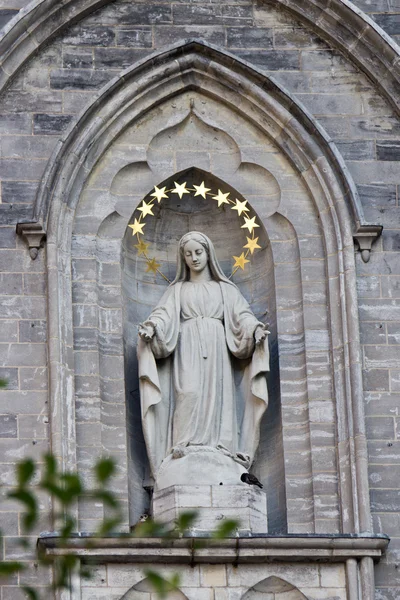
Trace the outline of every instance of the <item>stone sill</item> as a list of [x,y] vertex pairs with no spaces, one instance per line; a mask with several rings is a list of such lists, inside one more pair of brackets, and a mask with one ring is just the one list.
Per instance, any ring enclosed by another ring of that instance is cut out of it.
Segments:
[[371,534],[359,535],[287,535],[279,536],[267,535],[248,538],[231,538],[220,540],[188,537],[176,539],[152,538],[138,538],[123,536],[103,538],[96,538],[87,534],[78,534],[61,545],[59,536],[55,533],[43,533],[39,538],[38,545],[48,556],[54,556],[72,553],[81,559],[99,563],[172,563],[186,564],[209,563],[251,564],[271,562],[313,561],[324,562],[342,562],[348,559],[360,559],[367,556],[378,562],[390,542],[388,536]]

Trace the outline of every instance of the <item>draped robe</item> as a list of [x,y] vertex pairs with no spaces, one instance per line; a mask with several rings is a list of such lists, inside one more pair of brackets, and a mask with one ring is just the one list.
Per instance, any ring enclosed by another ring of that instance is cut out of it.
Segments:
[[138,348],[140,392],[143,430],[152,474],[155,479],[162,462],[174,448],[191,446],[218,449],[234,458],[244,459],[250,466],[259,442],[260,421],[268,403],[266,373],[269,369],[269,356],[267,339],[255,346],[254,334],[256,327],[264,325],[255,318],[248,304],[236,286],[224,281],[213,281],[206,282],[178,282],[169,287],[148,319],[155,327],[155,334],[149,343],[139,338]]

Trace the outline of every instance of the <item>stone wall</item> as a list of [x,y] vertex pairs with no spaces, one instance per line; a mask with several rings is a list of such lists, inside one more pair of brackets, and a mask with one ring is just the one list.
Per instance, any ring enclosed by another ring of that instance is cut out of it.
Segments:
[[[399,593],[400,582],[397,575],[398,541],[400,537],[399,502],[400,443],[397,439],[398,404],[400,399],[400,227],[398,199],[400,142],[399,117],[377,88],[352,61],[323,40],[309,27],[296,21],[277,4],[247,0],[229,3],[141,2],[123,2],[119,0],[88,16],[59,35],[33,57],[0,97],[0,168],[1,190],[0,217],[0,251],[1,277],[0,376],[9,379],[9,390],[2,393],[0,425],[1,482],[11,485],[13,463],[24,455],[40,456],[49,447],[46,342],[46,285],[45,248],[33,262],[23,240],[16,236],[15,223],[31,220],[32,208],[39,182],[54,147],[67,128],[74,124],[79,113],[101,88],[125,68],[155,50],[190,37],[197,37],[222,47],[277,79],[311,112],[336,143],[357,185],[367,221],[384,226],[382,238],[374,245],[370,261],[365,264],[357,254],[360,329],[363,357],[366,421],[369,444],[371,500],[375,531],[388,533],[393,537],[387,558],[376,568],[378,600],[393,600]],[[367,11],[395,40],[399,26],[397,7],[389,1],[372,3],[358,2],[359,9]],[[2,504],[2,518],[7,526],[4,550],[8,559],[18,556],[14,541],[20,532],[19,517],[12,502]],[[78,432],[88,446],[87,458],[92,454],[96,435],[95,405],[92,411],[77,411]],[[1,4],[0,25],[20,7],[10,0]],[[74,307],[87,326],[92,311],[90,297],[84,308]],[[18,597],[15,580],[3,593],[4,598]],[[333,483],[323,479],[313,482],[324,487]],[[43,499],[43,514],[47,513],[48,499]],[[49,528],[44,521],[40,529]]]
[[[240,598],[266,600],[347,600],[345,570],[343,564],[321,565],[288,563],[287,565],[258,565],[234,567],[220,564],[197,565],[192,568],[160,566],[160,571],[167,579],[174,573],[178,573],[181,581],[182,596],[176,595],[176,599],[203,600],[231,600]],[[107,600],[142,600],[149,599],[151,588],[143,578],[143,569],[138,565],[117,565],[109,564],[98,567],[95,578],[82,586],[82,600],[98,600],[107,598]]]

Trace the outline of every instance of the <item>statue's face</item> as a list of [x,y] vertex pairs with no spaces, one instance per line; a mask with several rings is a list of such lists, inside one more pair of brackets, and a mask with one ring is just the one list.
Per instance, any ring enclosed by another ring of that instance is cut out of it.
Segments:
[[205,248],[199,243],[194,240],[190,240],[185,244],[184,249],[184,258],[187,265],[190,270],[198,273],[202,271],[207,266],[208,260],[208,256]]

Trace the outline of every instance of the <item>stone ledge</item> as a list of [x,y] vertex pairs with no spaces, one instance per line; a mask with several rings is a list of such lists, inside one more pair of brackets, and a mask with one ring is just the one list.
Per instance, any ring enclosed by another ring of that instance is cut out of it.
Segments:
[[385,535],[296,535],[274,536],[269,535],[249,538],[233,538],[218,540],[207,538],[183,538],[177,539],[117,537],[97,538],[84,534],[71,537],[67,543],[60,544],[60,539],[57,533],[42,533],[38,541],[38,546],[49,556],[56,556],[72,552],[81,559],[104,563],[163,563],[188,564],[207,563],[222,564],[226,563],[239,564],[253,564],[271,562],[309,562],[314,560],[320,562],[342,562],[350,558],[357,559],[369,557],[376,561],[380,559],[391,540]]

